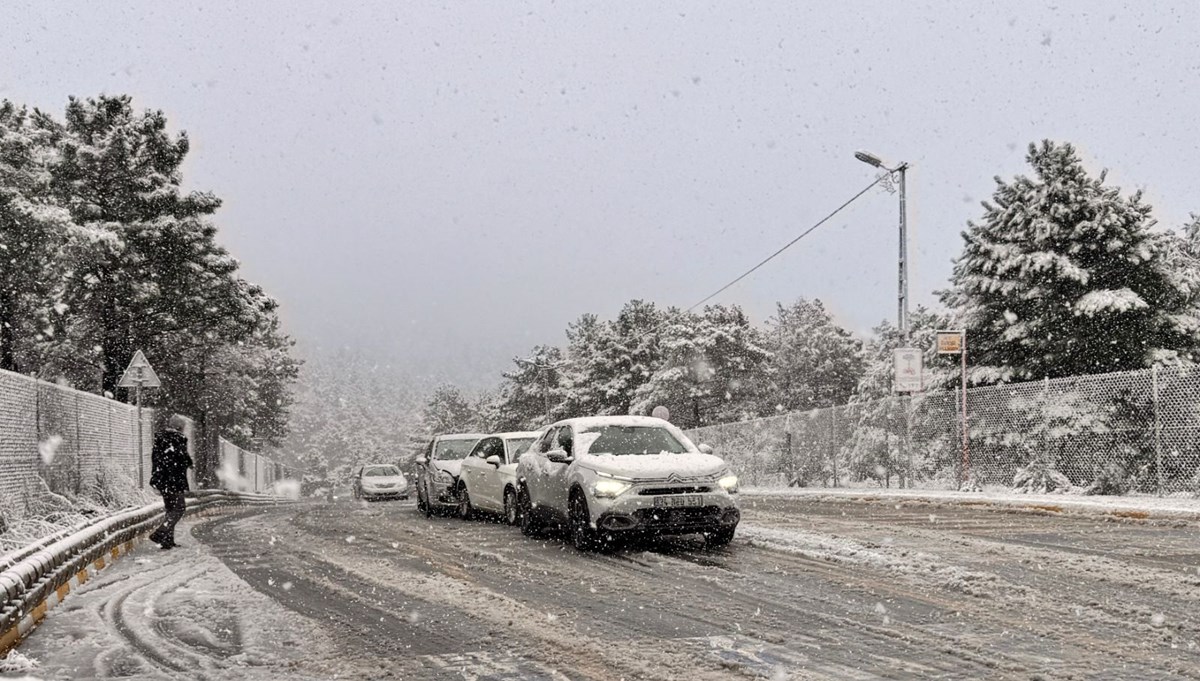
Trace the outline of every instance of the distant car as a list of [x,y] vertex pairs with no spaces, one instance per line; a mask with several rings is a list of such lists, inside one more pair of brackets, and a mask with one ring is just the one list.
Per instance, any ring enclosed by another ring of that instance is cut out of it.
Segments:
[[414,461],[417,477],[416,485],[419,510],[428,517],[437,512],[457,511],[460,506],[458,482],[462,460],[469,454],[476,443],[483,438],[484,434],[463,433],[459,434],[444,434],[434,437],[424,450]]
[[517,472],[519,481],[518,502],[522,532],[528,536],[541,536],[551,525],[567,529],[573,545],[581,549],[600,549],[621,538],[652,538],[664,535],[703,534],[709,547],[723,546],[732,540],[741,517],[737,501],[738,479],[723,460],[711,454],[711,447],[696,447],[681,430],[661,419],[635,416],[568,419],[549,426],[528,451],[520,457]]
[[481,439],[462,463],[459,483],[460,517],[470,518],[476,510],[503,514],[509,525],[516,525],[519,519],[517,500],[517,461],[539,435],[538,431],[497,433]]
[[372,464],[358,467],[355,471],[352,482],[352,496],[356,499],[408,499],[409,493],[408,481],[401,471],[394,465],[388,464]]

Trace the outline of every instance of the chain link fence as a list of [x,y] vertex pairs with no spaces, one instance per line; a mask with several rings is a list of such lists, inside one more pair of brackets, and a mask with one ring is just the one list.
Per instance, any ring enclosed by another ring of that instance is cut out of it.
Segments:
[[[5,371],[0,371],[0,523],[70,505],[73,499],[108,507],[130,503],[148,478],[153,434],[153,411],[143,408],[140,432],[136,408],[110,399]],[[138,457],[139,431],[142,442],[140,463]]]
[[968,436],[964,447],[962,391],[935,391],[689,430],[692,440],[711,445],[736,468],[746,485],[767,487],[872,485],[937,489],[1001,487],[1032,491],[1081,491],[1100,494],[1145,493],[1200,493],[1200,368],[1158,367],[1147,370],[1075,377],[968,389],[966,406]]

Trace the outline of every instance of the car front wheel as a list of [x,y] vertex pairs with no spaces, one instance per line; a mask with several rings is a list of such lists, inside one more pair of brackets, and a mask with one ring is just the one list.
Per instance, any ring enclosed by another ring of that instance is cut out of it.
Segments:
[[464,483],[460,488],[458,493],[459,497],[458,512],[458,516],[464,520],[472,520],[475,516],[475,510],[472,504],[467,486]]
[[586,500],[582,493],[575,493],[571,498],[569,506],[569,528],[571,541],[575,548],[582,551],[593,551],[599,549],[602,543],[600,533],[592,524]]
[[507,524],[511,526],[515,526],[519,524],[521,520],[520,508],[518,502],[517,495],[511,487],[505,490],[504,497],[504,511]]
[[418,507],[427,519],[432,517],[432,508],[426,487],[422,484],[422,489],[426,492],[423,495],[419,489],[418,493]]
[[533,511],[532,504],[528,491],[523,488],[518,495],[518,513],[520,517],[520,526],[523,535],[533,538],[540,538],[545,536],[545,526]]

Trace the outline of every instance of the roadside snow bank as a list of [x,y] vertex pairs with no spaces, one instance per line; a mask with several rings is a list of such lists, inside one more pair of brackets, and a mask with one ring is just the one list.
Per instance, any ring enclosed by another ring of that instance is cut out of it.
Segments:
[[1191,497],[1096,496],[1079,497],[1056,494],[1025,494],[1010,492],[972,492],[863,488],[747,488],[742,491],[743,496],[772,497],[802,497],[810,499],[849,502],[871,502],[894,503],[901,501],[939,505],[974,506],[1040,513],[1066,513],[1135,519],[1200,520],[1200,499]]

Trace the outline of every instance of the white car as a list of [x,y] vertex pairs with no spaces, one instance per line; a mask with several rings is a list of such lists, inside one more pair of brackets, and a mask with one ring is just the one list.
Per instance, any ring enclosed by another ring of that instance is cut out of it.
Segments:
[[423,452],[414,459],[417,473],[417,485],[418,509],[428,517],[434,513],[456,510],[461,506],[458,496],[458,484],[462,461],[484,434],[461,433],[463,434],[444,434],[434,437]]
[[516,472],[518,459],[541,433],[537,431],[499,433],[486,437],[479,441],[462,463],[459,483],[460,515],[465,518],[471,517],[476,510],[503,514],[509,525],[516,525],[518,520]]
[[407,479],[395,465],[387,464],[374,464],[361,466],[355,469],[352,485],[353,498],[366,500],[387,498],[408,499],[409,492]]
[[601,548],[622,537],[652,537],[702,533],[710,546],[723,546],[733,539],[740,517],[737,476],[707,446],[696,447],[681,430],[661,419],[636,416],[615,416],[563,420],[549,427],[518,462],[518,504],[522,531],[528,536],[541,536],[551,525],[567,529],[575,546],[582,549]]

